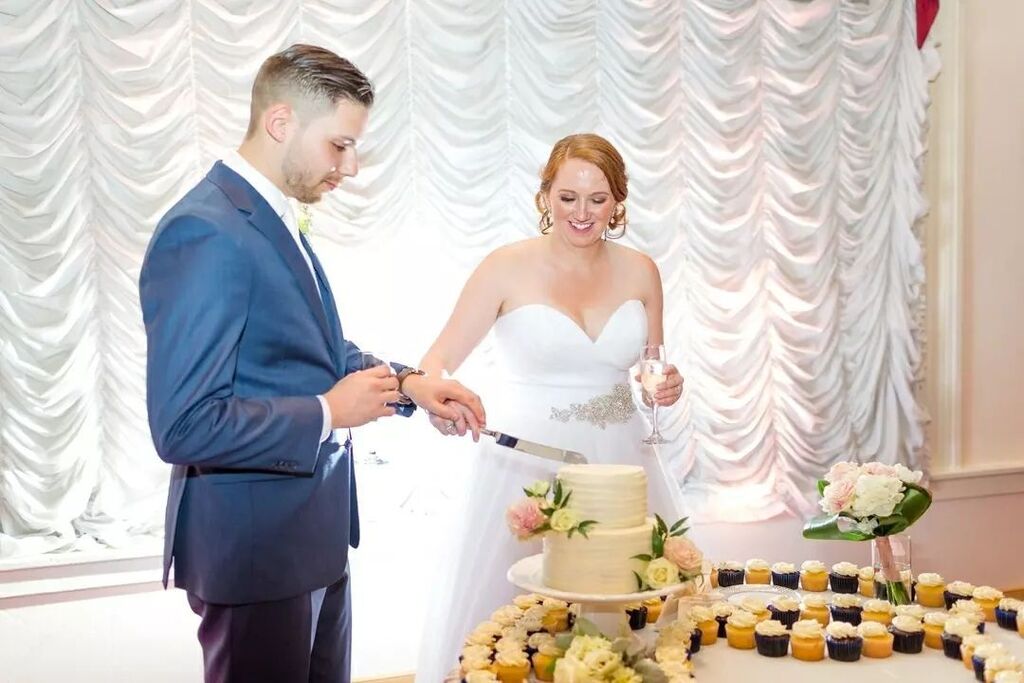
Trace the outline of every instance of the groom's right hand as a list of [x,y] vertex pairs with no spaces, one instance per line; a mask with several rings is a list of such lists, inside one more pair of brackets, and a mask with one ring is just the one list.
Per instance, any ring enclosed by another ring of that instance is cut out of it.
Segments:
[[395,415],[395,408],[386,404],[397,403],[400,398],[397,378],[392,374],[389,366],[381,365],[366,370],[350,373],[331,388],[324,396],[330,409],[332,429],[361,426],[380,417]]

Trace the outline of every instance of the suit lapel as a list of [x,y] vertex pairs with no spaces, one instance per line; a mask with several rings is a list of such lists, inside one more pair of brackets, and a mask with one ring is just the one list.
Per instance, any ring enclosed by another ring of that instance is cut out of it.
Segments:
[[302,292],[321,329],[335,359],[337,359],[334,337],[325,313],[326,301],[322,302],[317,290],[317,286],[297,245],[282,220],[273,210],[263,197],[243,179],[218,160],[207,176],[215,184],[221,188],[238,209],[247,214],[249,222],[271,242],[275,250],[286,263],[296,283]]
[[326,312],[328,326],[330,330],[332,342],[337,353],[335,360],[340,372],[345,372],[340,360],[343,354],[344,342],[335,300],[327,278],[319,260],[305,236],[300,234],[300,239],[304,244],[316,274],[320,291],[323,297],[323,307]]

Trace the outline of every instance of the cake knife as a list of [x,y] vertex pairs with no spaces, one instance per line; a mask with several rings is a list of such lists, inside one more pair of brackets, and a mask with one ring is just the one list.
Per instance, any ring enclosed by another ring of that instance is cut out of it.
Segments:
[[522,439],[493,430],[481,428],[480,433],[493,437],[498,445],[503,446],[539,457],[569,464],[587,464],[588,460],[580,453],[569,450],[561,449]]

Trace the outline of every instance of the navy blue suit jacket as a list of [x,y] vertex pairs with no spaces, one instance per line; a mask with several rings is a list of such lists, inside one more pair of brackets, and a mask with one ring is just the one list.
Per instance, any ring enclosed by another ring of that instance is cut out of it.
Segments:
[[348,547],[359,545],[359,523],[351,441],[320,443],[323,414],[316,396],[329,390],[341,377],[359,368],[359,348],[344,338],[331,290],[319,262],[313,257],[317,283],[283,222],[253,186],[220,162],[162,218],[151,240],[140,274],[140,297],[147,336],[147,400],[150,427],[158,455],[173,466],[166,513],[164,584],[173,559],[176,585],[211,603],[235,604],[282,599],[331,584],[346,571]]

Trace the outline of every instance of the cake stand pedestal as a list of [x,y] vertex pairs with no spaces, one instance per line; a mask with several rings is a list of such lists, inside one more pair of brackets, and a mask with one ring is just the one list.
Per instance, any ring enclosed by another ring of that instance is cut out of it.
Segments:
[[602,634],[611,638],[632,635],[625,610],[628,604],[641,602],[649,599],[682,594],[693,594],[697,592],[696,584],[693,580],[656,590],[619,594],[594,594],[570,592],[549,587],[543,584],[543,554],[537,554],[521,559],[509,568],[507,575],[509,582],[530,593],[561,600],[579,605],[581,611],[579,616],[595,624]]

